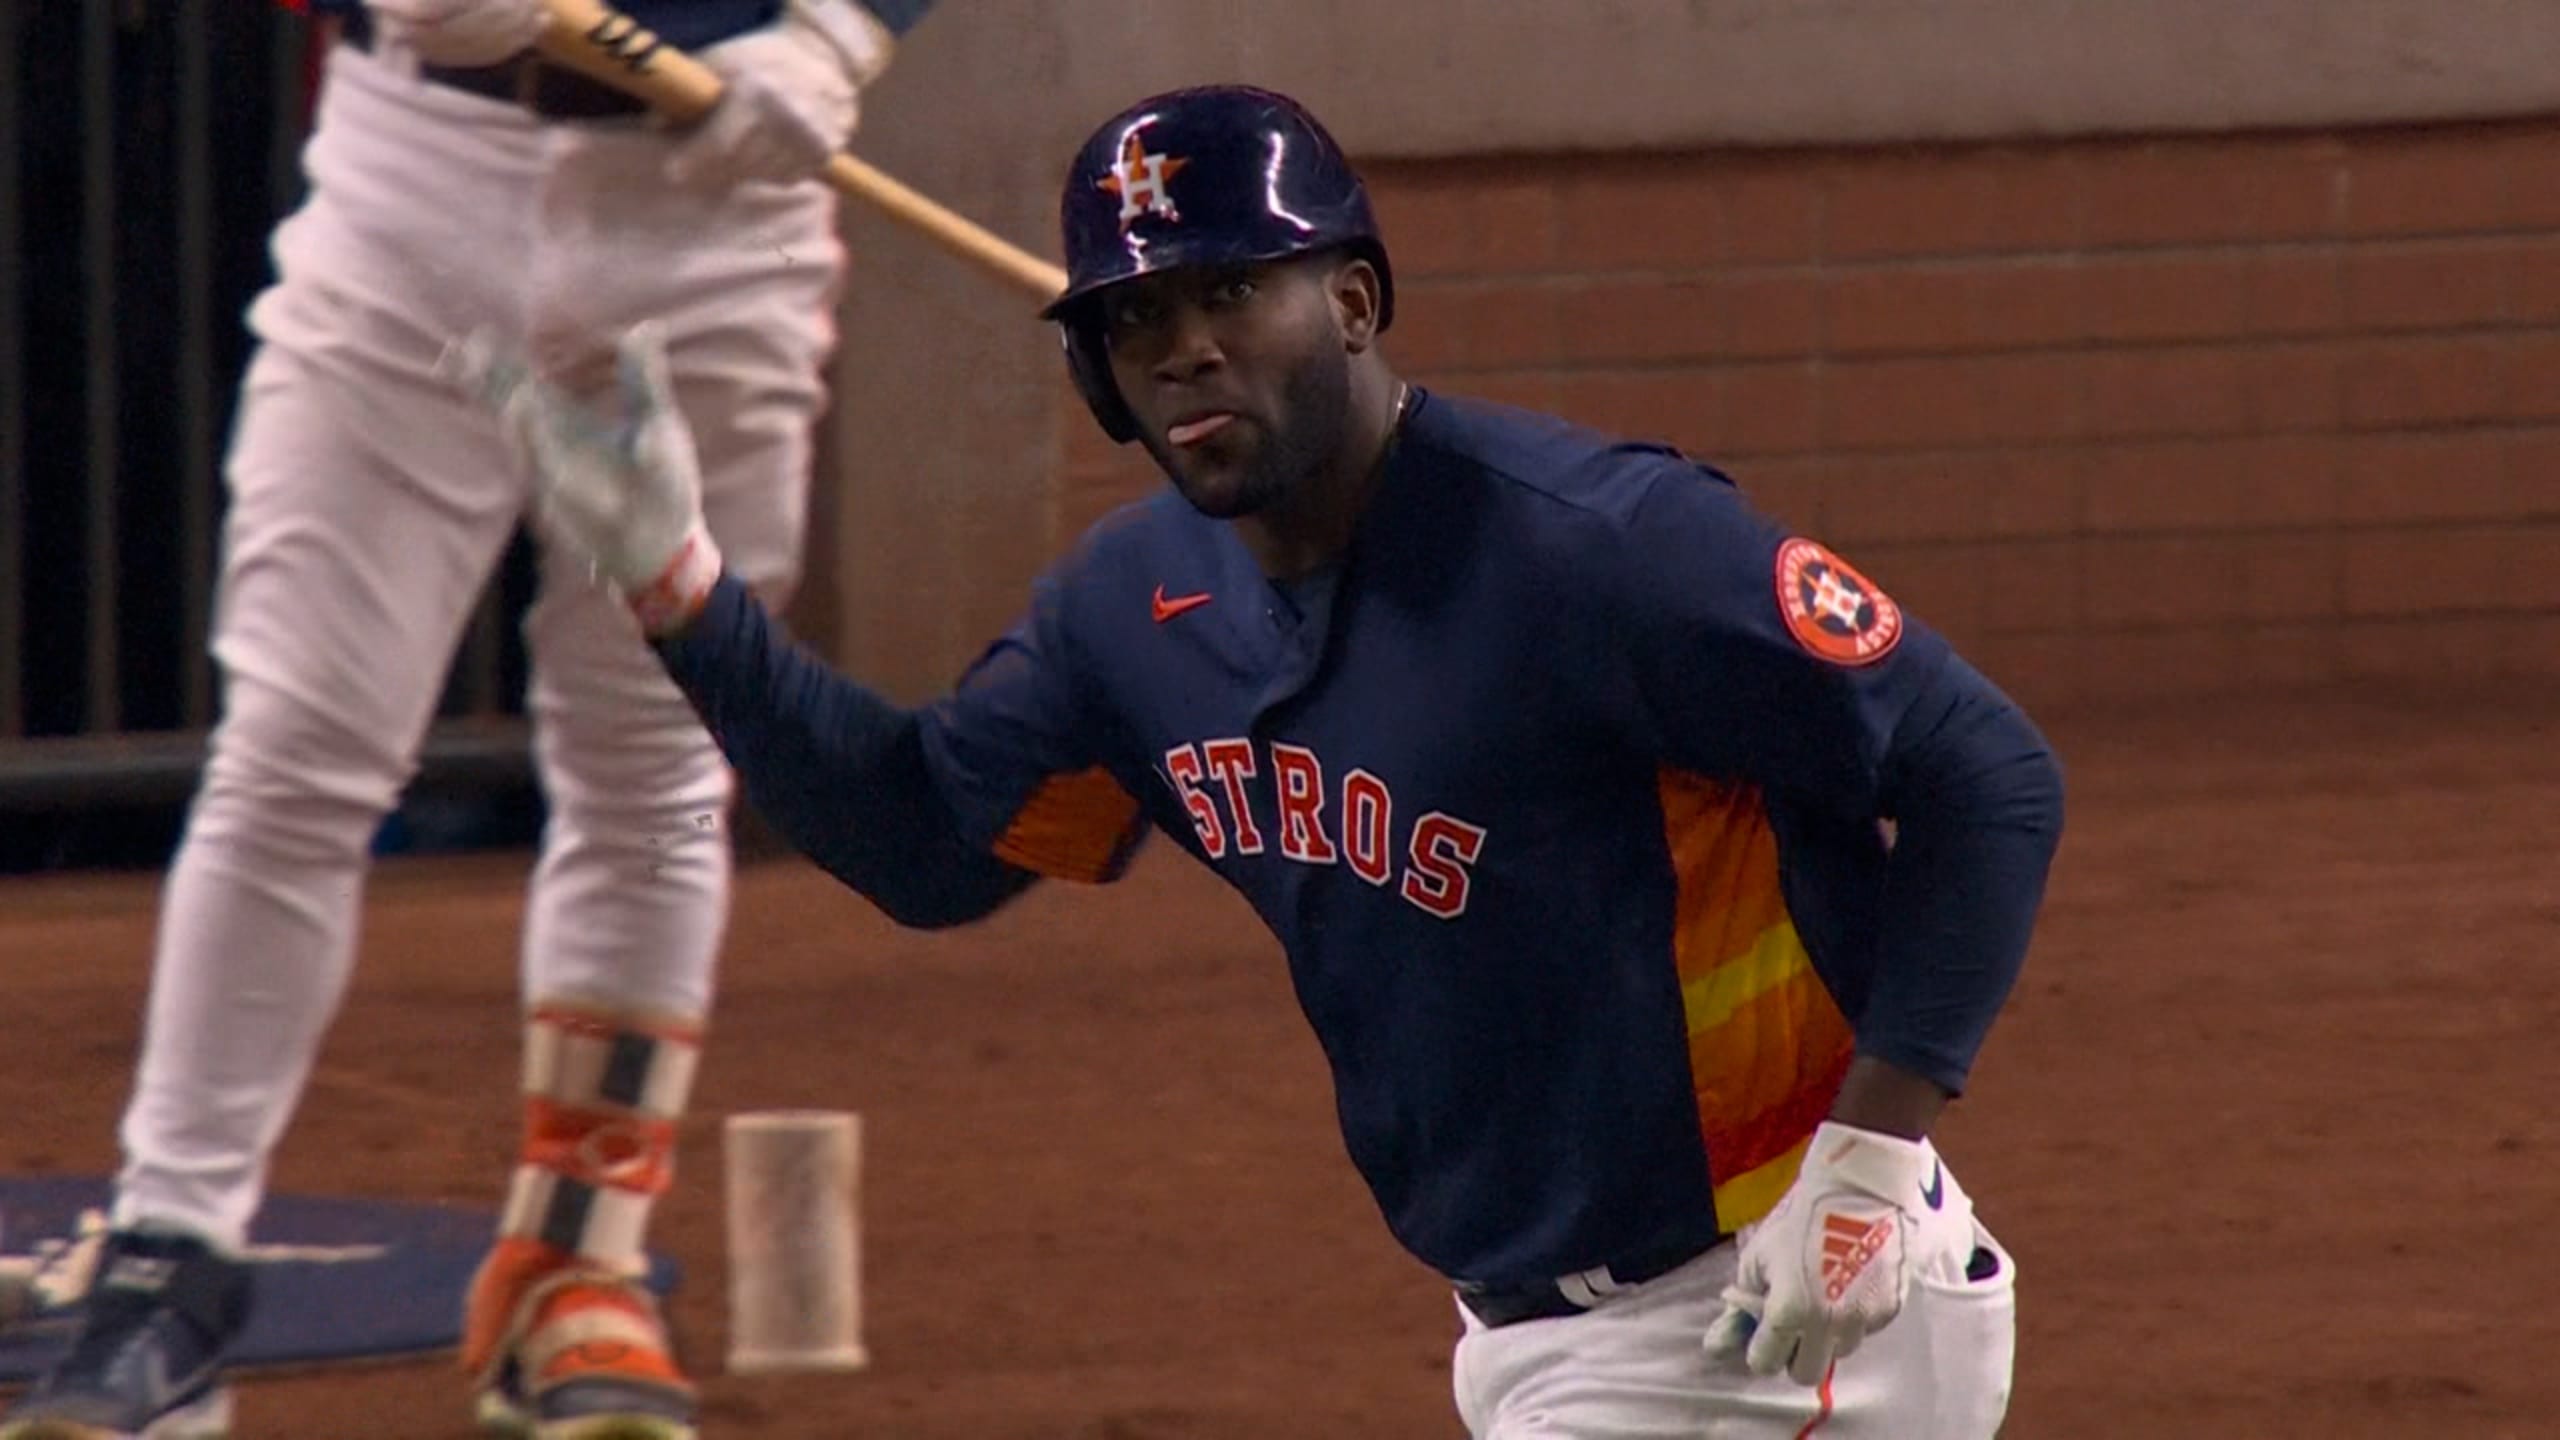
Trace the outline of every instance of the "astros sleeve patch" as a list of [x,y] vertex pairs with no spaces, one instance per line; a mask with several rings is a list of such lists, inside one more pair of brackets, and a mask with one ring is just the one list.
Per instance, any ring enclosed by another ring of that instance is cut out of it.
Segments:
[[1144,826],[1138,806],[1107,770],[1097,767],[1080,772],[1048,778],[1025,802],[993,845],[995,855],[1011,864],[1052,878],[1087,883],[1106,883],[1120,877],[1133,855]]
[[1795,536],[1779,545],[1775,565],[1775,589],[1780,612],[1792,637],[1808,652],[1842,666],[1861,666],[1880,661],[1896,647],[1905,628],[1899,606],[1876,585],[1821,544]]

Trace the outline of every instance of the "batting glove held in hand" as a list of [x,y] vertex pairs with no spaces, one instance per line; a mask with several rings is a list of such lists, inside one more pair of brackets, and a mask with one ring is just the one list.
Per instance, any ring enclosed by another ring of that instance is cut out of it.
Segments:
[[1723,1293],[1727,1309],[1707,1331],[1707,1350],[1726,1359],[1740,1352],[1752,1373],[1767,1376],[1783,1370],[1800,1384],[1817,1385],[1832,1366],[1899,1314],[1911,1276],[1921,1213],[1944,1205],[1946,1188],[1939,1158],[1928,1144],[1826,1121],[1812,1137],[1798,1178],[1773,1209],[1742,1235],[1736,1280]]
[[779,24],[711,47],[701,59],[724,78],[722,98],[667,159],[665,172],[673,183],[704,190],[747,182],[794,183],[818,176],[853,133],[859,121],[859,91],[884,69],[895,45],[884,26],[851,0],[799,0]]
[[674,401],[662,326],[653,322],[636,327],[617,340],[611,401],[583,402],[544,380],[481,331],[447,354],[445,370],[497,416],[502,435],[533,476],[536,523],[549,539],[585,557],[592,574],[618,589],[648,634],[678,629],[698,612],[721,573],[721,556],[702,519],[700,473],[693,439]]
[[425,62],[451,66],[482,66],[494,64],[531,47],[548,26],[548,10],[541,0],[370,0],[369,8],[382,31],[385,48],[412,54]]

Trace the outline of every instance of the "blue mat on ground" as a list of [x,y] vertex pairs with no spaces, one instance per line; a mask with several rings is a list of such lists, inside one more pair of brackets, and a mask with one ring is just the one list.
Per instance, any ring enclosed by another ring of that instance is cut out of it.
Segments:
[[[268,1197],[252,1229],[249,1257],[256,1268],[255,1310],[234,1362],[240,1369],[311,1366],[418,1354],[451,1348],[458,1342],[463,1295],[494,1230],[492,1214],[454,1207],[364,1199],[277,1195]],[[83,1213],[104,1210],[111,1190],[105,1178],[0,1177],[0,1271],[42,1270],[45,1292],[59,1290],[66,1268],[60,1261],[83,1232]],[[63,1303],[43,1303],[0,1329],[0,1384],[24,1382],[42,1370],[68,1344],[77,1311]],[[672,1259],[652,1255],[648,1283],[661,1297],[672,1292],[680,1276]]]

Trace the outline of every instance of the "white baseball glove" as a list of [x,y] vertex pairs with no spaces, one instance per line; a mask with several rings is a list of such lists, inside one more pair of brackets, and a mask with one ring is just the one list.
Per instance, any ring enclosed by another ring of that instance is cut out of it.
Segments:
[[892,34],[856,0],[792,0],[781,23],[708,47],[699,58],[723,77],[722,98],[669,155],[664,171],[674,184],[715,190],[743,182],[793,183],[817,176],[858,127],[860,92],[884,71],[895,49]]
[[677,629],[698,611],[721,572],[721,556],[704,523],[696,445],[674,401],[662,325],[650,321],[622,335],[615,345],[613,384],[605,395],[583,400],[533,372],[520,357],[503,352],[488,332],[479,332],[446,353],[444,373],[498,417],[500,431],[533,476],[535,522],[546,538],[584,558],[592,575],[619,591],[649,634]]
[[1727,1309],[1708,1329],[1706,1347],[1726,1359],[1740,1353],[1751,1372],[1766,1376],[1784,1371],[1800,1384],[1817,1385],[1832,1366],[1898,1315],[1914,1274],[1944,1236],[1971,1235],[1970,1205],[1950,1183],[1932,1145],[1828,1121],[1816,1129],[1797,1179],[1771,1212],[1741,1235],[1737,1277],[1723,1294]]
[[424,62],[454,66],[480,66],[498,63],[532,46],[549,21],[543,0],[370,0],[369,6],[384,47],[413,55]]

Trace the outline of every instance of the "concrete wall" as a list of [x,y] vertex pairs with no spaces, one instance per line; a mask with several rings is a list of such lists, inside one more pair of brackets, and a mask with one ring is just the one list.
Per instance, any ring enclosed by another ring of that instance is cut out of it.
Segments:
[[977,4],[961,23],[982,34],[1010,35],[1043,59],[1032,122],[1061,139],[1147,90],[1209,78],[1248,77],[1307,98],[1352,145],[1371,155],[1438,156],[1496,151],[1615,150],[2272,128],[2527,114],[2560,104],[2560,81],[2544,60],[2560,50],[2560,8],[2538,0],[1568,0],[1455,0],[1387,5],[1364,0],[1304,0],[1256,5],[1173,0]]
[[[1380,198],[1412,279],[1392,352],[1421,376],[1672,441],[1725,464],[1779,514],[1833,542],[2015,688],[2047,705],[2329,682],[2560,678],[2560,184],[2560,125],[1876,152],[1692,153],[1609,162],[1383,166]],[[1084,451],[1070,474],[1100,492],[1111,466]]]
[[[1064,159],[1092,122],[1144,92],[1205,79],[1252,79],[1307,97],[1371,168],[1409,302],[1390,352],[1424,381],[1534,402],[1726,460],[1775,508],[1845,548],[2024,691],[2051,702],[2335,679],[2560,672],[2560,127],[2528,118],[2560,109],[2560,5],[2471,0],[1581,0],[1581,4],[1205,5],[1159,0],[944,0],[874,97],[860,148],[877,163],[1044,254]],[[938,685],[1012,614],[1023,581],[1089,517],[1153,478],[1096,442],[1025,299],[865,213],[849,215],[859,258],[827,458],[835,486],[802,620],[836,654],[903,693]]]

